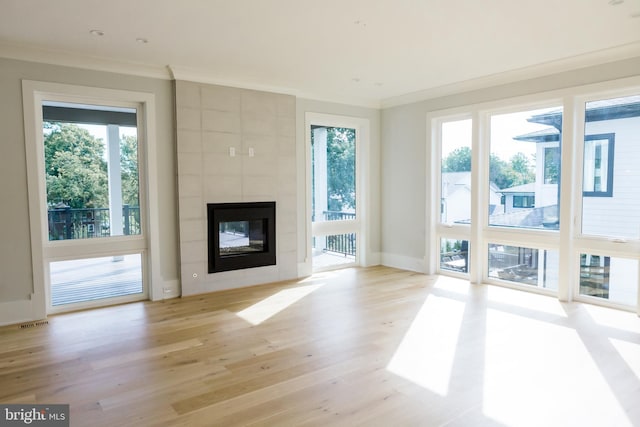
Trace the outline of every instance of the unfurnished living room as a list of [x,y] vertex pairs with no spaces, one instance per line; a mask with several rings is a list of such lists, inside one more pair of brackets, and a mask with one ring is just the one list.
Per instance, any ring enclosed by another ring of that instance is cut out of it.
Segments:
[[640,0],[441,1],[171,0],[0,0],[0,200],[0,425],[121,426],[640,426],[640,11]]

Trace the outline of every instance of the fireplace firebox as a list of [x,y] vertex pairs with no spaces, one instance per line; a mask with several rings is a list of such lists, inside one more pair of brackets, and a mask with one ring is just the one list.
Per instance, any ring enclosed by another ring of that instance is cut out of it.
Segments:
[[212,273],[272,265],[276,265],[275,202],[251,202],[249,203],[223,203],[207,204],[208,224],[208,272]]

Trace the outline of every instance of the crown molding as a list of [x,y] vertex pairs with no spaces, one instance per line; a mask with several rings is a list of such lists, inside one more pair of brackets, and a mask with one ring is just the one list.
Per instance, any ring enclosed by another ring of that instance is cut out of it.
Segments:
[[329,96],[324,94],[302,91],[283,86],[277,86],[246,81],[222,78],[211,73],[200,70],[185,67],[169,65],[168,68],[173,79],[187,81],[204,84],[210,84],[252,90],[283,94],[318,101],[377,109],[380,109],[380,101],[361,98],[342,96]]
[[125,61],[107,58],[76,54],[68,51],[47,49],[33,46],[12,44],[3,42],[0,42],[0,57],[19,60],[78,68],[104,72],[108,72],[152,78],[170,80],[171,76],[166,66],[158,66],[141,63]]
[[636,57],[640,57],[640,41],[616,47],[545,63],[521,68],[505,72],[431,88],[379,100],[370,98],[354,97],[338,94],[317,93],[297,90],[289,87],[271,85],[219,77],[206,71],[177,66],[161,66],[86,55],[81,55],[67,51],[47,49],[38,47],[0,42],[0,57],[48,64],[167,80],[181,80],[291,95],[296,97],[324,102],[376,109],[383,109],[476,90],[527,80],[578,69]]
[[624,45],[592,52],[563,59],[525,67],[509,71],[494,74],[483,77],[431,88],[381,100],[381,108],[388,108],[452,95],[517,82],[551,75],[574,70],[632,58],[640,56],[640,41]]

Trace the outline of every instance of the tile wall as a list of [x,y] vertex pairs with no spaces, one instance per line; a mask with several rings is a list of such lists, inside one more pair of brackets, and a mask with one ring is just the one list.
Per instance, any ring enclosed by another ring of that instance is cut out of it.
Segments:
[[[295,138],[296,100],[294,96],[182,81],[176,81],[176,101],[180,252],[182,296],[290,279],[297,277],[296,174],[296,142]],[[207,273],[207,242],[206,203],[248,202],[276,200],[277,265],[211,274]],[[230,149],[235,150],[235,156],[230,155]],[[253,148],[253,156],[248,155]]]

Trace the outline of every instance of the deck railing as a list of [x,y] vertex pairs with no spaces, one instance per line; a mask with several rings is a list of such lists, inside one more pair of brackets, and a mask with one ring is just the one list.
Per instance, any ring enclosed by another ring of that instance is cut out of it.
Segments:
[[[348,233],[350,234],[345,234],[326,236],[325,241],[326,239],[324,251],[328,252],[337,253],[347,256],[356,256],[356,237],[355,233]],[[356,218],[356,214],[351,212],[331,211],[323,211],[324,220],[327,221],[352,220]]]
[[[49,240],[63,240],[80,239],[100,237],[107,237],[111,235],[111,228],[108,208],[83,208],[77,209],[67,208],[48,209]],[[125,235],[137,235],[141,233],[140,224],[140,210],[138,206],[123,205],[123,228],[122,233]]]

